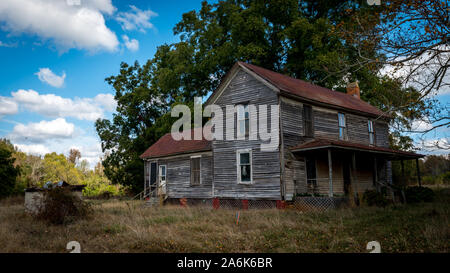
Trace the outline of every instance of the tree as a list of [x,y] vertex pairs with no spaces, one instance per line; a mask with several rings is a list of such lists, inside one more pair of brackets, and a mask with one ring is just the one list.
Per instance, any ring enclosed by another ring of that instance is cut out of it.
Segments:
[[75,165],[76,165],[78,161],[81,157],[81,154],[79,150],[75,149],[70,149],[68,158],[69,162],[70,162]]
[[75,168],[75,166],[62,154],[58,154],[54,152],[44,156],[43,164],[44,168],[44,172],[45,174],[42,182],[48,182],[46,181],[56,182],[62,180],[70,184],[81,184],[82,180],[82,176],[79,170]]
[[[269,1],[227,0],[212,4],[203,1],[200,11],[191,11],[183,14],[182,19],[174,28],[174,34],[180,37],[181,42],[159,46],[154,57],[141,66],[137,62],[133,65],[122,63],[119,74],[105,79],[116,91],[117,108],[112,120],[97,120],[96,129],[101,139],[103,151],[108,154],[102,162],[105,174],[112,182],[131,186],[136,191],[143,188],[143,163],[138,156],[161,136],[169,130],[173,121],[167,113],[175,103],[185,103],[192,102],[195,96],[204,96],[215,90],[226,73],[236,61],[246,61],[291,76],[344,92],[347,82],[356,80],[360,81],[362,99],[387,111],[394,107],[398,109],[394,114],[395,121],[408,124],[411,118],[421,117],[429,105],[421,100],[403,107],[397,107],[404,102],[398,98],[414,98],[418,96],[416,90],[403,88],[395,79],[379,76],[381,65],[375,64],[350,71],[341,69],[343,62],[348,63],[357,62],[359,58],[358,51],[352,43],[347,43],[337,31],[340,23],[350,21],[345,12],[348,8],[365,14],[369,8],[358,4],[358,1],[313,1],[279,0]],[[381,55],[371,48],[366,48],[364,54],[374,59]]]
[[[405,126],[402,131],[426,134],[438,128],[445,127],[450,127],[450,117],[448,105],[443,105],[431,98],[450,89],[450,79],[447,72],[450,66],[450,5],[448,1],[436,0],[383,0],[381,6],[372,6],[371,13],[362,13],[358,10],[348,10],[347,14],[352,20],[339,29],[342,36],[348,43],[353,44],[358,53],[358,57],[356,61],[347,62],[342,70],[350,71],[374,65],[383,67],[382,73],[396,77],[404,87],[413,87],[418,95],[411,97],[406,97],[403,102],[392,108],[390,112],[396,112],[417,102],[426,101],[433,104],[433,107],[429,107],[424,114],[414,119],[428,126]],[[435,146],[441,149],[450,149],[449,140],[426,145],[425,141],[423,146]],[[372,51],[376,51],[377,55],[367,55]]]
[[423,165],[424,173],[424,175],[438,176],[446,172],[450,172],[450,160],[449,156],[437,155],[430,155],[425,158]]
[[90,170],[89,169],[89,162],[85,159],[81,161],[78,167],[79,171],[85,176],[87,176],[88,175]]
[[3,143],[5,142],[0,142],[0,198],[8,196],[14,193],[14,188],[16,183],[16,179],[20,172],[18,167],[15,167],[14,164],[15,159],[12,157],[12,153],[10,149]]
[[100,176],[104,176],[104,168],[102,164],[102,159],[100,156],[99,161],[98,163],[97,161],[96,167],[95,165],[94,172],[95,174]]

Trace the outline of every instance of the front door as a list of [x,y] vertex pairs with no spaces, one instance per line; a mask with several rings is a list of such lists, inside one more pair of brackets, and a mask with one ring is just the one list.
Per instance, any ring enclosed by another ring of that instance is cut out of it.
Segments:
[[150,191],[153,191],[156,187],[156,170],[156,162],[152,162],[150,165],[150,186],[149,184]]

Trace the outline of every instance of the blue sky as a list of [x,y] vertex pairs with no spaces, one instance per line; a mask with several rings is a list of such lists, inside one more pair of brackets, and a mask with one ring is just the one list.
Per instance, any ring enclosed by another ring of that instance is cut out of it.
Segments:
[[[115,105],[113,98],[114,90],[103,81],[106,77],[117,74],[121,62],[133,63],[136,59],[141,63],[152,57],[160,44],[178,42],[172,31],[175,24],[181,20],[182,14],[201,7],[201,1],[180,1],[64,0],[0,0],[0,7],[0,99],[0,137],[8,138],[23,151],[42,155],[48,152],[55,152],[67,154],[70,148],[76,148],[81,151],[82,159],[88,159],[92,168],[101,154],[100,143],[94,127],[95,118],[110,118]],[[431,136],[432,139],[439,139],[447,135],[445,129]],[[440,97],[445,104],[449,102],[449,95],[445,95]]]
[[[113,96],[115,91],[103,81],[106,77],[117,74],[121,62],[133,63],[136,59],[141,63],[152,57],[158,45],[179,41],[171,32],[176,23],[180,21],[183,13],[201,8],[201,1],[163,1],[81,0],[78,6],[76,0],[37,0],[32,4],[25,0],[2,0],[0,4],[0,82],[0,137],[7,137],[22,150],[36,154],[55,152],[67,154],[70,148],[79,148],[84,159],[88,159],[92,168],[101,153],[100,145],[94,126],[94,120],[98,117],[111,118],[114,105]],[[89,22],[84,24],[79,18]]]

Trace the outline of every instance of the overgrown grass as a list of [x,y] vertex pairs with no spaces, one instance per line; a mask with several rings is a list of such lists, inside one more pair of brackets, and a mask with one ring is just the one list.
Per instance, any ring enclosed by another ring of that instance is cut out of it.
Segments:
[[382,252],[449,252],[450,233],[449,224],[450,193],[448,189],[437,190],[437,199],[432,203],[390,206],[383,208],[366,207],[362,208],[336,210],[323,213],[301,213],[290,210],[257,210],[241,211],[239,225],[236,224],[236,210],[214,210],[207,208],[185,208],[170,206],[159,208],[143,208],[140,201],[127,202],[115,200],[109,201],[93,201],[94,215],[89,219],[81,220],[65,226],[50,226],[29,216],[24,212],[23,204],[13,200],[0,202],[0,252],[67,252],[66,247],[67,241],[79,241],[83,252],[367,252],[366,247],[368,241],[380,241]]

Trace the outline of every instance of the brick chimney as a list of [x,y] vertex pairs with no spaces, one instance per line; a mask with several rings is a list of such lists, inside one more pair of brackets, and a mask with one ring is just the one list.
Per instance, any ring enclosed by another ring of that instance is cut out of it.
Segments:
[[352,82],[348,84],[347,85],[346,91],[347,89],[347,94],[351,95],[359,99],[360,99],[360,91],[359,87],[358,82]]

